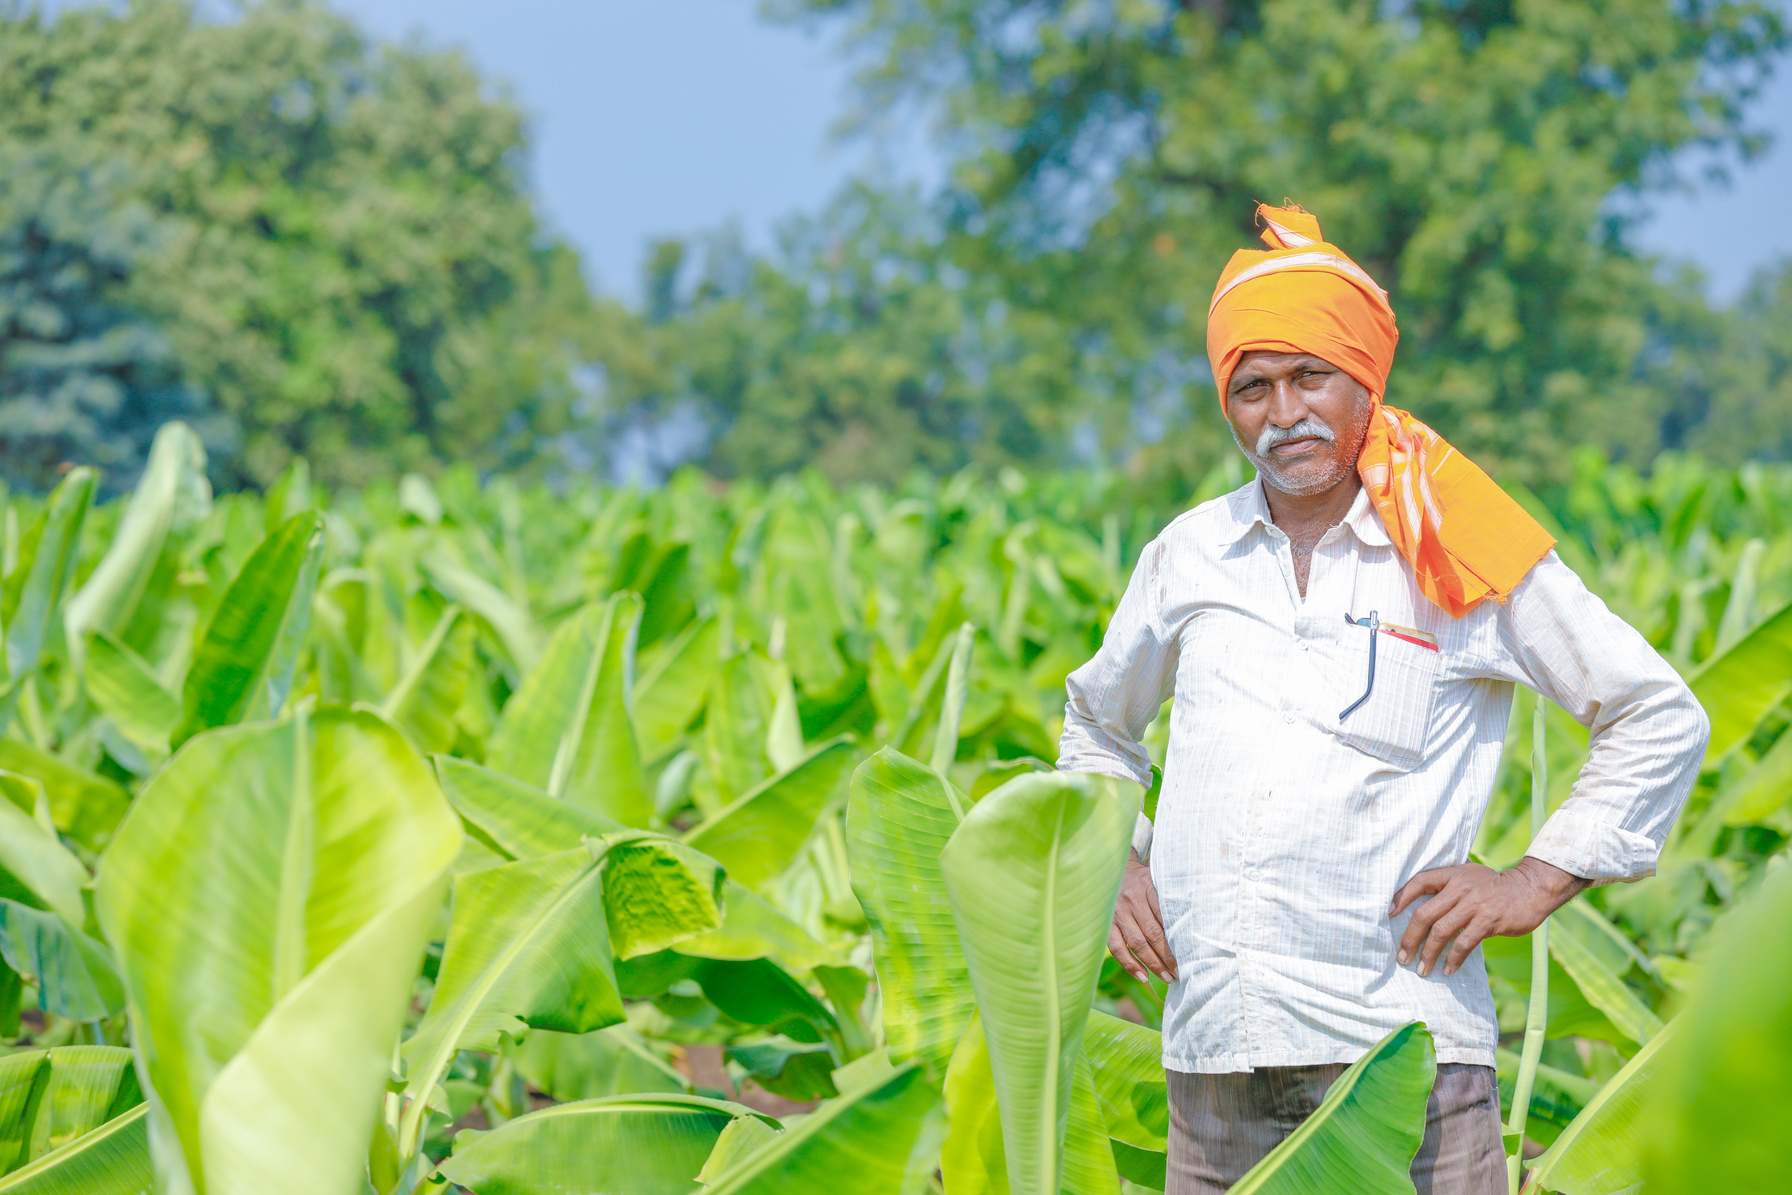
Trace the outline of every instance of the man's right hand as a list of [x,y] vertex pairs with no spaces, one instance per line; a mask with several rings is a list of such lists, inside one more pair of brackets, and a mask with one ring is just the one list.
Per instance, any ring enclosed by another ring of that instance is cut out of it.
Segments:
[[1146,968],[1166,982],[1177,978],[1176,962],[1166,940],[1158,898],[1148,865],[1141,861],[1134,850],[1128,857],[1108,941],[1109,950],[1125,969],[1141,982],[1148,982]]

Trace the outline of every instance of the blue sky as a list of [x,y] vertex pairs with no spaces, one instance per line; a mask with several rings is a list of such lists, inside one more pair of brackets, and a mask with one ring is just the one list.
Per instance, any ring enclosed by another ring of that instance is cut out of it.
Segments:
[[[590,274],[603,289],[634,297],[648,239],[697,233],[735,221],[752,245],[765,246],[779,217],[820,207],[840,183],[868,162],[866,146],[836,143],[829,130],[847,105],[847,69],[820,39],[756,19],[754,0],[332,0],[336,8],[384,39],[420,35],[429,45],[462,47],[484,72],[506,82],[531,119],[534,184],[548,220],[582,252]],[[1646,249],[1692,260],[1706,271],[1715,298],[1737,295],[1755,268],[1792,253],[1792,70],[1783,69],[1754,116],[1779,137],[1766,161],[1733,170],[1734,183],[1664,200],[1640,239]],[[899,176],[937,177],[938,166],[919,138],[883,151]]]

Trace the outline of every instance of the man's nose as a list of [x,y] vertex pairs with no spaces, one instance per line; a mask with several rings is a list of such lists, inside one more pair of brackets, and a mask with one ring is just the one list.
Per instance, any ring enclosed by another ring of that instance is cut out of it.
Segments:
[[1308,416],[1310,410],[1297,388],[1287,383],[1275,385],[1266,414],[1269,422],[1280,428],[1291,428]]

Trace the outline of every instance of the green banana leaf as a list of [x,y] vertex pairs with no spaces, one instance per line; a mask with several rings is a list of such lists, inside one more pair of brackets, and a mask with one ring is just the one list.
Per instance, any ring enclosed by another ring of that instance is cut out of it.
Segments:
[[458,822],[426,767],[397,728],[370,711],[328,707],[312,715],[302,707],[282,722],[226,728],[197,735],[145,786],[100,864],[95,908],[124,973],[139,1073],[153,1088],[150,1131],[160,1172],[199,1195],[272,1195],[359,1190],[395,1047],[450,865],[461,845]]
[[78,591],[64,606],[63,621],[70,659],[77,672],[83,667],[87,638],[96,629],[122,633],[150,581],[170,535],[180,533],[203,517],[210,507],[210,488],[205,476],[205,451],[198,437],[183,423],[169,422],[155,436],[143,475],[134,491],[104,555]]
[[1651,1093],[1644,1132],[1646,1189],[1653,1194],[1783,1190],[1790,1162],[1785,1114],[1792,1105],[1792,984],[1792,867],[1770,868],[1757,890],[1719,925],[1708,966],[1692,1001],[1676,1020],[1676,1041],[1667,1049],[1664,1079]]
[[422,751],[444,751],[453,745],[456,735],[455,714],[463,701],[474,670],[475,633],[473,623],[458,606],[446,609],[413,660],[411,666],[381,704],[382,712],[411,733]]
[[1689,684],[1711,721],[1711,733],[1706,756],[1707,766],[1717,763],[1748,738],[1763,717],[1792,690],[1792,604],[1788,604],[1725,650],[1709,658],[1689,679]]
[[124,1009],[124,991],[110,952],[58,913],[37,910],[13,900],[0,898],[0,956],[13,971],[30,979],[38,989],[39,1006],[45,1011],[71,1020],[90,1021],[113,1015]]
[[707,999],[732,1020],[811,1043],[828,1039],[838,1046],[844,1045],[839,1021],[806,987],[772,961],[763,958],[743,961],[693,959],[688,975],[698,983]]
[[762,782],[771,768],[765,752],[774,698],[761,687],[766,671],[758,667],[753,652],[734,655],[712,668],[706,693],[701,745],[707,769],[707,784],[698,788],[699,806],[710,814],[731,805]]
[[90,637],[84,678],[88,695],[122,735],[156,763],[166,758],[173,736],[183,718],[181,699],[164,688],[151,666],[114,635],[102,630]]
[[1588,1002],[1601,1011],[1620,1032],[1639,1045],[1646,1043],[1663,1029],[1663,1022],[1620,977],[1618,973],[1575,933],[1572,926],[1568,930],[1549,934],[1549,954],[1571,976]]
[[405,1157],[416,1151],[430,1094],[459,1049],[497,1050],[501,1033],[519,1037],[527,1026],[579,1034],[622,1022],[626,1016],[615,979],[603,901],[602,850],[580,848],[455,876],[452,887],[450,928],[429,1008],[403,1050],[408,1077],[406,1109],[399,1144]]
[[832,1195],[849,1188],[856,1195],[901,1195],[917,1189],[934,1167],[944,1127],[937,1094],[926,1082],[920,1066],[910,1063],[879,1083],[862,1087],[823,1104],[801,1121],[716,1174],[704,1188],[704,1195]]
[[796,767],[768,779],[690,831],[685,841],[719,861],[738,882],[759,889],[788,867],[812,831],[818,818],[846,785],[855,756],[851,741],[843,737],[818,747]]
[[1526,1189],[1560,1192],[1564,1195],[1615,1195],[1636,1190],[1641,1182],[1646,1108],[1659,1094],[1665,1045],[1677,1036],[1677,1030],[1671,1027],[1654,1036],[1614,1077],[1601,1087],[1542,1155],[1532,1163]]
[[421,557],[419,564],[433,587],[451,601],[474,613],[490,627],[518,670],[526,675],[534,669],[543,651],[535,624],[527,609],[520,605],[502,590],[460,563],[444,545],[439,544]]
[[642,834],[627,835],[455,877],[450,928],[429,1009],[405,1048],[411,1101],[399,1141],[404,1151],[414,1150],[430,1093],[458,1049],[497,1050],[500,1034],[520,1035],[525,1027],[583,1034],[624,1020],[612,952],[618,940],[635,955],[719,925],[720,874],[712,863],[674,841]]
[[[1551,1065],[1539,1063],[1535,1068],[1530,1101],[1526,1116],[1525,1137],[1547,1146],[1552,1145],[1599,1092],[1601,1085],[1595,1081]],[[1502,1107],[1510,1108],[1517,1094],[1517,1076],[1523,1061],[1521,1053],[1496,1048],[1497,1082]]]
[[304,513],[286,522],[256,548],[224,594],[201,641],[183,685],[184,722],[173,738],[176,746],[199,731],[240,721],[278,716],[290,692],[304,634],[309,622],[324,540],[322,522],[316,514]]
[[[1006,1195],[1011,1190],[995,1084],[981,1019],[973,1016],[952,1059],[944,1087],[950,1122],[940,1162],[949,1195]],[[1119,1195],[1119,1177],[1088,1059],[1078,1055],[1063,1148],[1062,1170],[1058,1190],[1066,1195]]]
[[642,832],[626,832],[604,838],[603,877],[604,905],[611,946],[616,958],[627,959],[660,951],[700,934],[717,932],[723,924],[724,874],[715,861],[675,840]]
[[1018,1195],[1057,1192],[1077,1058],[1142,793],[1138,786],[1098,776],[1055,773],[1022,776],[994,791],[968,813],[942,853],[940,863],[981,1016],[999,1101],[1010,1189]]
[[[82,893],[88,879],[87,870],[58,838],[52,828],[47,828],[12,799],[0,800],[0,872],[24,888],[22,893],[0,879],[0,894],[23,899],[28,893],[39,907],[51,910],[72,924],[83,924],[87,918]],[[48,800],[40,783],[29,777],[0,772],[0,780],[10,788],[22,788],[31,794],[34,808],[41,804],[47,812]]]
[[1412,1195],[1415,1188],[1410,1176],[1410,1165],[1424,1137],[1427,1104],[1437,1068],[1431,1035],[1423,1024],[1414,1022],[1392,1032],[1339,1077],[1314,1113],[1233,1186],[1234,1195],[1326,1195],[1343,1189],[1363,1195]]
[[155,1173],[149,1148],[147,1105],[142,1103],[0,1178],[0,1191],[8,1195],[156,1195]]
[[70,1143],[143,1102],[129,1049],[104,1046],[68,1046],[26,1051],[6,1056],[0,1067],[0,1174],[5,1174]]
[[628,825],[646,826],[653,812],[626,703],[625,678],[632,665],[634,627],[640,617],[641,599],[630,593],[588,606],[560,626],[550,641],[539,666],[527,675],[520,690],[507,702],[487,752],[488,765],[577,806]]
[[43,786],[55,829],[91,850],[99,850],[109,841],[130,803],[130,796],[116,783],[17,739],[0,737],[0,770],[30,778]]
[[538,788],[481,765],[455,757],[438,754],[431,757],[444,792],[467,827],[479,840],[510,859],[532,858],[577,847],[583,839],[623,831],[623,824],[553,797]]
[[679,740],[703,708],[711,678],[717,671],[719,655],[719,623],[712,616],[689,626],[659,655],[651,669],[642,671],[634,690],[634,719],[644,758],[658,759]]
[[1169,1118],[1167,1088],[1162,1061],[1161,1033],[1093,1009],[1084,1028],[1083,1045],[1108,1136],[1136,1149],[1156,1154],[1166,1153]]
[[720,928],[676,942],[675,950],[682,955],[721,960],[744,960],[768,958],[793,975],[807,974],[817,967],[845,967],[845,960],[829,947],[819,941],[762,896],[730,879],[723,884],[724,920]]
[[0,730],[4,730],[19,683],[36,669],[62,594],[73,574],[80,543],[80,534],[98,476],[91,468],[81,467],[72,470],[52,491],[39,518],[20,544],[19,563],[6,582],[0,624],[4,626],[5,669],[0,678],[7,682],[7,703],[0,707]]
[[583,1034],[571,1034],[532,1029],[521,1040],[505,1043],[504,1055],[528,1084],[562,1102],[633,1093],[687,1092],[690,1084],[625,1024]]
[[1734,827],[1761,822],[1792,799],[1792,735],[1782,733],[1756,764],[1743,776],[1732,791],[1724,794],[1723,822]]
[[921,1060],[934,1075],[943,1075],[976,1007],[938,858],[958,825],[963,802],[940,773],[886,746],[855,770],[849,795],[846,834],[853,889],[865,913],[873,942],[886,1038],[894,1061]]
[[437,1168],[442,1177],[482,1195],[541,1195],[545,1192],[576,1192],[580,1195],[686,1195],[696,1189],[696,1177],[726,1126],[736,1118],[756,1116],[749,1109],[727,1102],[677,1094],[629,1094],[562,1104],[519,1117],[490,1132],[460,1134],[452,1155]]

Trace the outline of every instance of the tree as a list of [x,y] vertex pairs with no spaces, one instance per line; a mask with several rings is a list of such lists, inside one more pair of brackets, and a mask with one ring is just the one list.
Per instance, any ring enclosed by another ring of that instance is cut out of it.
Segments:
[[[341,485],[460,458],[486,467],[526,461],[559,426],[574,392],[567,374],[586,324],[588,296],[569,252],[543,236],[520,179],[524,141],[521,116],[506,98],[491,98],[462,56],[371,45],[315,0],[250,0],[228,21],[201,20],[187,0],[135,0],[122,12],[74,8],[51,20],[33,11],[0,15],[0,146],[40,163],[36,206],[11,184],[2,239],[34,259],[7,272],[47,278],[56,252],[94,263],[83,289],[61,295],[71,329],[120,320],[158,335],[138,339],[140,365],[108,367],[124,411],[161,409],[172,394],[207,403],[215,422],[235,425],[239,449],[223,463],[223,482],[267,482],[301,452],[324,480]],[[7,459],[47,459],[66,451],[93,459],[125,433],[91,412],[85,433],[33,431],[17,396],[30,390],[32,342],[16,317],[0,331],[0,427]],[[79,229],[47,203],[72,189],[86,196],[93,217]],[[154,234],[120,240],[106,229],[135,221]],[[112,186],[94,191],[80,171],[100,171]],[[54,224],[58,249],[41,234]]]
[[[1254,201],[1293,197],[1321,215],[1326,232],[1389,287],[1404,333],[1389,400],[1411,407],[1491,465],[1536,482],[1565,478],[1567,444],[1588,442],[1645,461],[1685,417],[1647,368],[1669,326],[1651,313],[1665,302],[1651,263],[1627,247],[1623,209],[1669,181],[1671,154],[1689,144],[1760,150],[1745,110],[1787,40],[1782,16],[1768,4],[1714,0],[1420,0],[1392,7],[1363,0],[1208,0],[1200,2],[1017,0],[789,0],[772,8],[787,18],[844,22],[847,43],[875,61],[862,80],[867,111],[933,106],[956,165],[947,195],[950,257],[964,269],[999,279],[1011,304],[1057,324],[1088,373],[1110,377],[1115,410],[1096,416],[1105,446],[1120,452],[1137,433],[1129,418],[1174,371],[1139,369],[1159,353],[1199,375],[1206,305],[1219,267],[1235,248],[1255,244]],[[1172,472],[1182,444],[1210,445],[1219,433],[1210,390],[1194,383],[1194,425],[1157,451]]]

